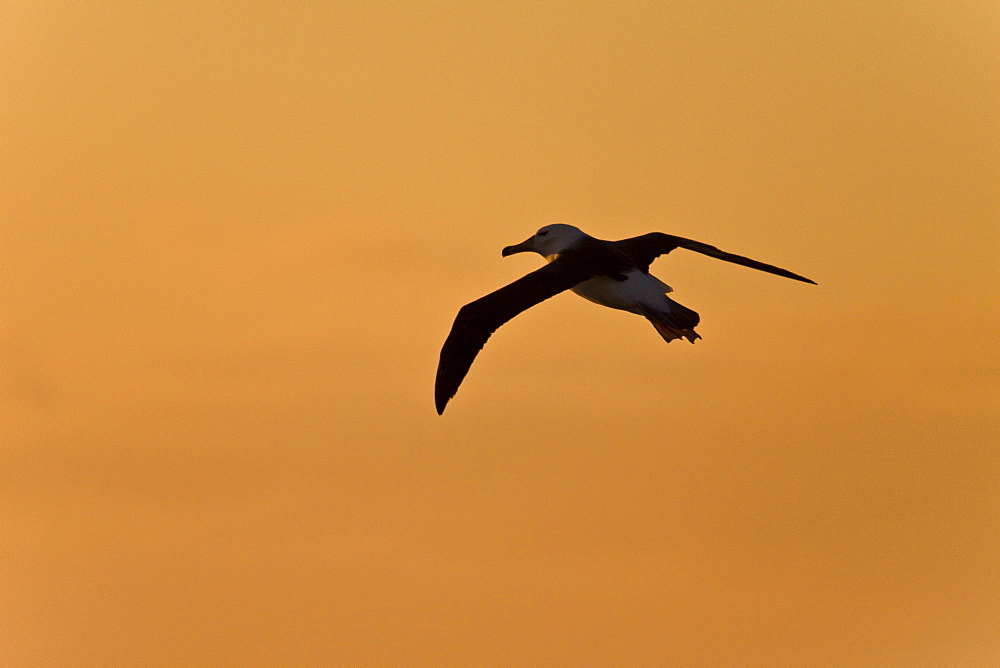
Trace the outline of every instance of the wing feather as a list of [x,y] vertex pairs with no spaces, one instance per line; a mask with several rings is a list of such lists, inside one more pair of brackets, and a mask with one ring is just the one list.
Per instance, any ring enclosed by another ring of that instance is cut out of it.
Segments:
[[599,266],[572,252],[566,252],[554,261],[500,289],[462,307],[442,348],[435,384],[435,400],[437,411],[440,415],[450,399],[454,396],[476,357],[491,335],[502,325],[529,308],[602,272]]
[[659,256],[668,253],[677,248],[684,248],[726,261],[799,281],[815,284],[812,280],[784,269],[742,256],[726,252],[708,244],[667,234],[655,232],[615,242],[619,248],[632,258],[637,265],[647,271],[651,263]]

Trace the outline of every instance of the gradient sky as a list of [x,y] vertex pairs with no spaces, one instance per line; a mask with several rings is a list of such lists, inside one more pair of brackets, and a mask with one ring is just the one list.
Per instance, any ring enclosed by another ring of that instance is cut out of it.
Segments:
[[[1000,11],[996,2],[113,3],[12,1],[0,8],[0,302],[0,663],[7,665],[243,664],[1000,665],[1000,376],[997,253],[1000,248]],[[459,307],[539,266],[538,256],[499,254],[549,221],[571,222],[604,239],[661,230],[699,240],[812,277],[814,287],[678,251],[652,267],[700,315],[702,342],[665,344],[643,319],[562,294],[513,320],[490,341],[443,418],[433,412],[432,387],[438,352]]]

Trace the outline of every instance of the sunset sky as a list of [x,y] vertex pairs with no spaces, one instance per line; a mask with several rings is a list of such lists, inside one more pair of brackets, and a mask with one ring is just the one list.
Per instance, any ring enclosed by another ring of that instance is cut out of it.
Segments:
[[[0,665],[1000,665],[1000,5],[995,2],[6,2],[0,21]],[[434,413],[433,382],[440,347],[459,307],[541,266],[540,256],[499,254],[553,220],[572,223],[605,240],[663,230],[808,275],[811,286],[679,250],[652,265],[681,303],[701,313],[701,341],[664,343],[644,319],[562,294],[518,316],[491,339],[443,417]]]

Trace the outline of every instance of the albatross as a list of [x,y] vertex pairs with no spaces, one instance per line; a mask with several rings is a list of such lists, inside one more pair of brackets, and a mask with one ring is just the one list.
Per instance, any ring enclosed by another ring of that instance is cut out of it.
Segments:
[[570,225],[552,224],[543,227],[525,241],[502,249],[502,257],[524,252],[535,252],[547,259],[547,264],[508,285],[461,307],[441,351],[435,386],[435,401],[438,414],[442,414],[448,402],[453,398],[476,357],[489,338],[499,327],[527,309],[567,289],[596,304],[645,316],[664,340],[686,339],[692,343],[702,337],[694,330],[700,319],[698,313],[667,297],[673,289],[648,272],[650,265],[658,256],[683,248],[719,259],[810,284],[814,281],[784,269],[721,250],[711,245],[680,237],[656,232],[617,241],[599,240]]

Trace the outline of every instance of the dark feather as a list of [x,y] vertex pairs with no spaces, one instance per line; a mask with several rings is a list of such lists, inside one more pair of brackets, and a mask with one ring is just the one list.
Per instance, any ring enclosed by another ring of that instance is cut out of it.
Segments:
[[449,400],[454,396],[477,355],[491,335],[502,325],[520,313],[537,304],[588,279],[616,270],[607,260],[600,257],[601,253],[587,248],[566,250],[554,261],[500,289],[462,307],[457,316],[441,351],[435,386],[436,411],[441,414]]
[[799,281],[815,284],[814,281],[784,269],[748,258],[723,251],[711,245],[667,234],[655,232],[615,242],[618,247],[633,260],[637,266],[648,272],[649,266],[658,256],[668,253],[677,248],[684,248],[726,261]]

